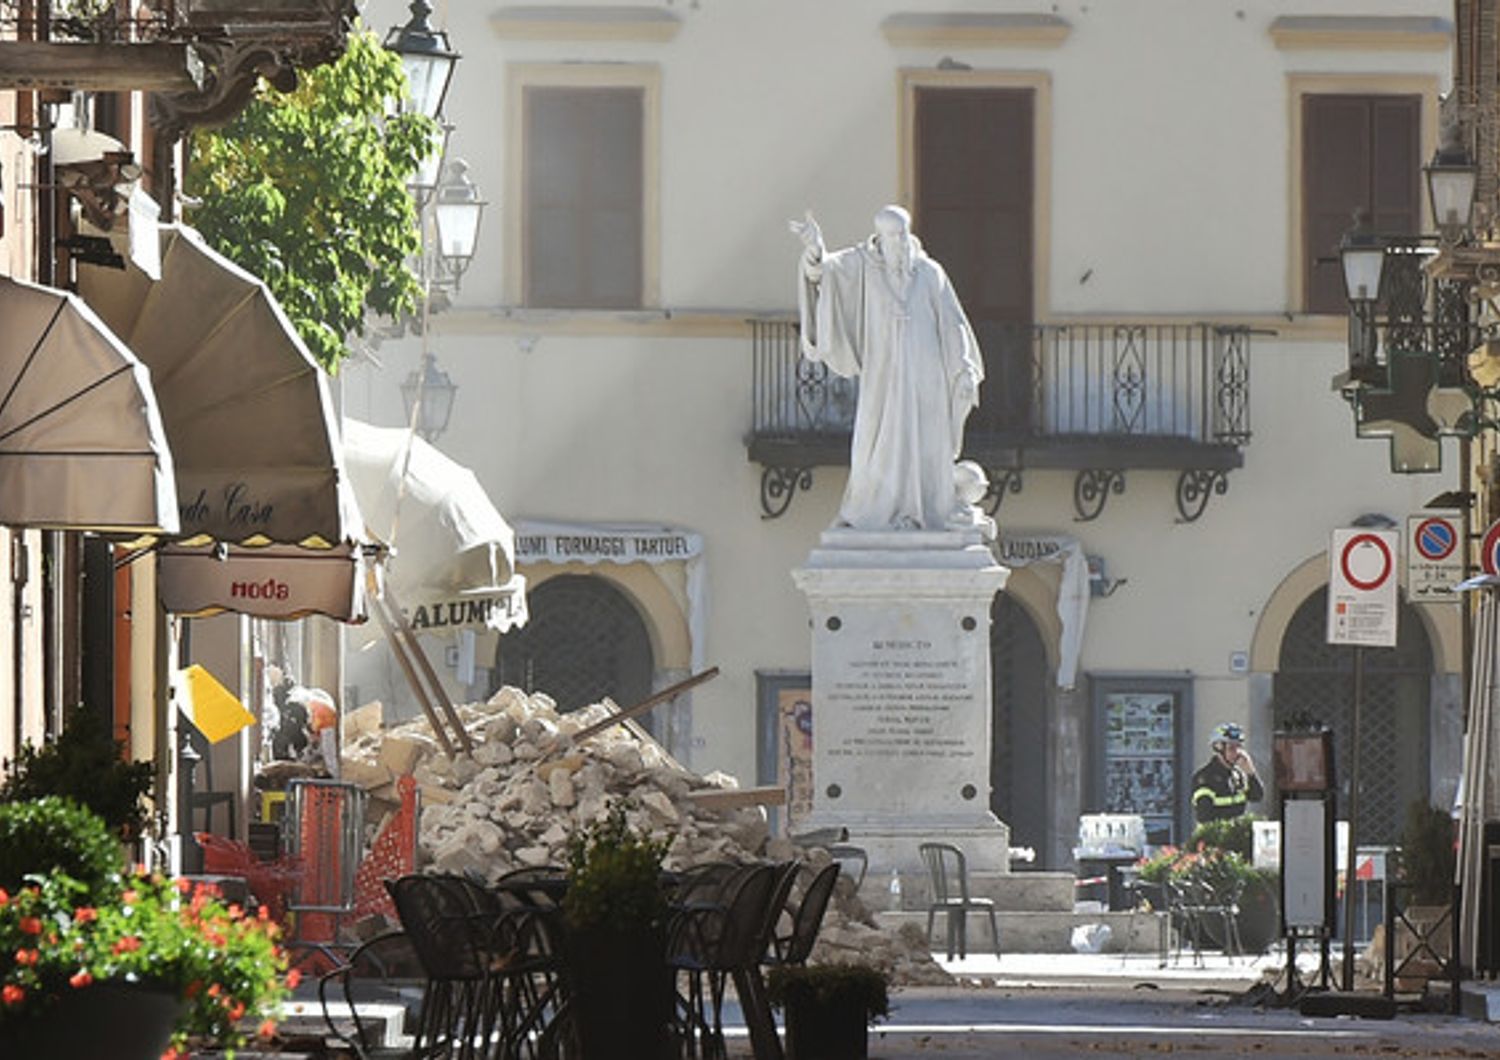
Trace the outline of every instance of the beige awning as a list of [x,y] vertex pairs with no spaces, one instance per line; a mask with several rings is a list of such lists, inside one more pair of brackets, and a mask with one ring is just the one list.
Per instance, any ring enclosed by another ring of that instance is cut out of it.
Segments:
[[0,525],[154,534],[178,530],[173,461],[146,367],[79,298],[64,292],[0,276],[0,492]]
[[150,369],[168,439],[176,458],[178,499],[183,538],[250,545],[295,544],[324,548],[357,540],[362,523],[345,473],[325,371],[314,361],[265,284],[207,246],[197,232],[182,226],[161,227],[161,279],[154,282],[138,269],[80,268],[80,291]]
[[297,546],[273,545],[256,548],[168,545],[161,550],[158,580],[160,596],[165,610],[187,617],[201,617],[230,612],[283,621],[318,614],[343,622],[363,622],[367,616],[365,594],[367,551],[364,546],[344,544],[331,549],[314,550]]
[[345,459],[369,536],[393,548],[387,564],[387,581],[412,623],[421,628],[474,626],[507,629],[526,622],[524,578],[514,570],[514,534],[473,472],[405,428],[383,428],[348,419],[344,423]]

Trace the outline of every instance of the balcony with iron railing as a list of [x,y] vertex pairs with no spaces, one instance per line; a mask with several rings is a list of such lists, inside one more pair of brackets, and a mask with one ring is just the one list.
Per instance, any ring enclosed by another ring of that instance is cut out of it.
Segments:
[[[1227,472],[1243,465],[1242,447],[1249,441],[1249,328],[1211,324],[1089,324],[991,325],[978,328],[989,374],[980,391],[981,404],[968,419],[963,456],[985,467],[991,482],[985,503],[993,514],[1006,493],[1018,493],[1027,470],[1055,469],[1075,471],[1074,502],[1079,520],[1096,519],[1111,494],[1123,493],[1128,469],[1178,470],[1176,497],[1179,517],[1190,522],[1200,517],[1211,495],[1227,491]],[[802,356],[797,324],[787,319],[752,320],[753,425],[747,440],[750,460],[762,465],[761,502],[765,517],[784,515],[797,491],[810,488],[814,468],[847,466],[858,381],[842,378]]]

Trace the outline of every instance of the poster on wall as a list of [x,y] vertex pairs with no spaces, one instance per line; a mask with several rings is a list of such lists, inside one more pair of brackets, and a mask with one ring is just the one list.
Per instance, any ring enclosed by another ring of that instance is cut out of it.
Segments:
[[1104,799],[1108,813],[1139,814],[1145,819],[1148,834],[1170,833],[1176,810],[1176,696],[1169,692],[1109,692],[1104,698]]
[[805,688],[783,688],[778,690],[778,734],[780,747],[778,781],[787,791],[787,830],[794,833],[812,809],[812,697],[810,686]]

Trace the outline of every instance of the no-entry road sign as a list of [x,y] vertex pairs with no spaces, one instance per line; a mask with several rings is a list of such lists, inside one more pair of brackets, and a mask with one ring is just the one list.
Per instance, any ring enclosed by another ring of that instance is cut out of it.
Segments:
[[1328,643],[1360,646],[1395,646],[1397,631],[1397,559],[1400,547],[1400,533],[1391,530],[1342,529],[1333,531],[1330,549],[1330,566],[1327,635]]

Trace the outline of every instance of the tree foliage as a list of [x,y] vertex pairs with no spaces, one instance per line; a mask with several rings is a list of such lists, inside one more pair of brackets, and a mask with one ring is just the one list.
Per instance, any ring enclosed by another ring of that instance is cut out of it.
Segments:
[[423,159],[435,149],[435,123],[420,114],[389,115],[390,101],[409,94],[401,61],[366,30],[350,34],[346,51],[337,61],[304,73],[295,92],[283,93],[262,84],[257,98],[226,127],[194,135],[185,186],[189,196],[200,201],[190,218],[212,246],[266,282],[314,356],[332,372],[347,353],[347,338],[362,333],[367,310],[393,318],[415,310],[421,299],[420,282],[408,263],[421,249],[417,215],[406,185]]

